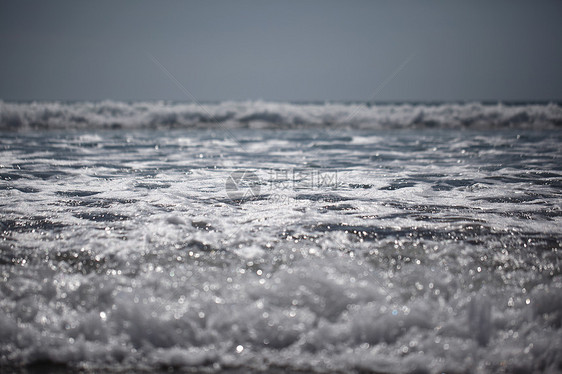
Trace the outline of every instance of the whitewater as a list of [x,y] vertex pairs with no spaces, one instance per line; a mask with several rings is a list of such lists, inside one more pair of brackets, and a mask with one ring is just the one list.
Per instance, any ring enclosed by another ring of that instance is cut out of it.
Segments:
[[455,103],[411,104],[226,102],[215,103],[107,102],[0,102],[0,369],[5,372],[32,369],[47,372],[183,371],[212,373],[257,372],[366,373],[557,373],[562,371],[562,107],[557,103]]

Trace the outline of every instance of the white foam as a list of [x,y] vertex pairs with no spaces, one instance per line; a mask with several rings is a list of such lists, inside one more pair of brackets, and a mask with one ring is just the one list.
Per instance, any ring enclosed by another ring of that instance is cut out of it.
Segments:
[[[0,366],[44,362],[113,370],[152,370],[167,366],[220,373],[223,368],[267,370],[275,367],[305,371],[460,372],[490,373],[499,371],[556,372],[562,363],[560,245],[562,237],[557,163],[561,143],[555,132],[511,131],[481,133],[425,130],[387,133],[354,131],[331,134],[300,130],[283,132],[235,130],[235,136],[256,153],[245,154],[222,135],[214,138],[209,131],[86,132],[82,133],[9,133],[0,139],[1,175],[0,311]],[[240,203],[229,199],[225,184],[231,172],[249,169],[261,178],[259,197]],[[292,180],[292,168],[337,173],[338,186],[303,187]],[[241,111],[276,110],[279,104],[229,103]],[[277,182],[287,176],[288,188]]]

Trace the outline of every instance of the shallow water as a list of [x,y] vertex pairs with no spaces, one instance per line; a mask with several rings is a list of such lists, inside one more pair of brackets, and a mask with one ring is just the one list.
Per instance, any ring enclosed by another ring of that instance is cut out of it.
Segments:
[[196,368],[216,372],[227,369],[262,370],[275,368],[324,372],[424,372],[559,372],[562,368],[562,280],[560,269],[562,234],[562,134],[556,130],[517,130],[477,131],[442,129],[388,131],[378,130],[190,130],[4,132],[0,140],[0,365],[11,368],[36,363],[100,369]]

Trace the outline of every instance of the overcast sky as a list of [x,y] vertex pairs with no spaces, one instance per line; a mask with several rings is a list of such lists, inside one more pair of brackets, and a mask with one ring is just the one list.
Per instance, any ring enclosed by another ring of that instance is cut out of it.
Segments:
[[0,1],[0,99],[9,100],[190,100],[152,59],[151,54],[199,100],[250,99],[279,100],[420,100],[562,100],[562,1],[387,1],[291,1],[287,2],[241,1],[162,1]]

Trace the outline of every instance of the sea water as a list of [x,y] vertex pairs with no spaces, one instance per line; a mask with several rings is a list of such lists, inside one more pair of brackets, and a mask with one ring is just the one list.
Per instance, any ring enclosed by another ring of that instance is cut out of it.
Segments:
[[14,370],[40,363],[45,371],[55,365],[92,370],[202,370],[206,372],[284,370],[319,372],[558,372],[562,370],[562,205],[562,116],[560,106],[551,104],[509,106],[476,104],[367,106],[358,104],[218,103],[219,104],[107,103],[2,103],[0,150],[0,368]]

